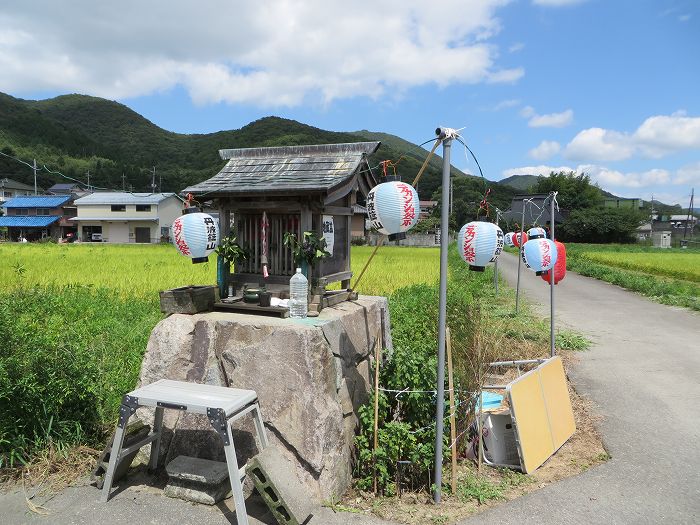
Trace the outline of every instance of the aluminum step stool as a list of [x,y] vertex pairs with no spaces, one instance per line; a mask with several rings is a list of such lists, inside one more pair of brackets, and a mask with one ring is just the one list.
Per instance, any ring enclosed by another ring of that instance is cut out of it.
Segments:
[[[248,525],[247,515],[241,481],[245,478],[245,467],[238,467],[230,423],[252,411],[261,450],[268,446],[268,442],[255,391],[176,381],[163,379],[128,393],[123,398],[109,462],[102,491],[102,502],[109,500],[115,469],[120,459],[132,452],[152,442],[149,464],[149,470],[156,470],[158,460],[164,408],[172,409],[207,415],[212,426],[222,438],[234,500],[238,525]],[[122,450],[125,429],[129,419],[139,407],[155,407],[154,429],[146,438]]]

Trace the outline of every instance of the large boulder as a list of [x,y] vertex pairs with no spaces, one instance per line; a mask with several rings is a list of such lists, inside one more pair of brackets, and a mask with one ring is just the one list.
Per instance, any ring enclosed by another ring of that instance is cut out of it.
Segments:
[[[372,382],[371,373],[375,345],[381,336],[385,348],[391,348],[390,327],[387,300],[382,297],[361,296],[356,300],[324,309],[319,317],[297,320],[218,312],[190,315],[174,314],[160,322],[152,332],[142,366],[140,382],[143,386],[162,378],[256,390],[268,437],[297,467],[296,475],[318,499],[325,499],[342,494],[350,485],[353,459],[353,441],[358,424],[357,409],[367,401]],[[222,461],[224,456],[221,440],[204,417],[166,409],[160,460],[161,464],[182,455]],[[257,452],[252,419],[247,416],[234,423],[234,444],[241,464]],[[138,415],[148,424],[152,419],[152,410],[140,409]]]

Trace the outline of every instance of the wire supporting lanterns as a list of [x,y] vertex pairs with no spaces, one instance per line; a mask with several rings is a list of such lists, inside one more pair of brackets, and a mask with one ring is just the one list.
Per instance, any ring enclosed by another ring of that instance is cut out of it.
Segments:
[[366,199],[366,206],[371,227],[385,235],[395,235],[404,233],[410,229],[417,223],[420,212],[420,206],[417,192],[411,185],[398,181],[390,181],[378,185],[370,190]]
[[548,237],[545,229],[541,227],[533,227],[528,230],[527,235],[528,239],[533,239],[544,238]]
[[526,233],[520,232],[515,232],[512,238],[513,245],[516,247],[520,247],[521,243],[521,237],[523,240],[523,245],[528,241],[528,237]]
[[494,262],[502,251],[504,244],[504,236],[502,230],[495,224],[487,222],[471,222],[466,224],[460,229],[457,240],[459,253],[464,261],[469,264],[469,269],[475,271],[484,271],[485,266],[490,262]]
[[[555,247],[556,245],[557,257],[554,267],[554,285],[558,284],[566,276],[566,249],[564,244],[558,241],[554,241]],[[545,282],[550,283],[550,270],[541,273],[541,277]]]
[[539,239],[528,240],[523,247],[522,259],[528,269],[535,271],[536,275],[540,275],[554,266],[557,260],[557,248],[553,241],[549,239],[543,238]]
[[509,232],[505,234],[504,239],[505,246],[513,247],[514,245],[513,238],[515,234],[514,232]]
[[197,207],[189,207],[184,210],[183,215],[175,219],[172,225],[172,242],[181,254],[191,258],[193,263],[202,263],[208,261],[208,256],[215,250],[219,240],[219,231],[218,224],[210,215],[203,213]]

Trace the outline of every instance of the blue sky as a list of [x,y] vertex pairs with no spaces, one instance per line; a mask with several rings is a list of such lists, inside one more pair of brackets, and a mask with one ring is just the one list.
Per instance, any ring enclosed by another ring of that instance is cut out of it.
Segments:
[[[488,178],[495,181],[515,173],[548,173],[552,168],[585,171],[605,189],[620,195],[687,205],[691,187],[700,188],[700,1],[687,0],[448,0],[438,3],[410,0],[399,1],[271,0],[257,3],[227,0],[122,2],[23,0],[4,5],[0,18],[0,91],[22,98],[41,98],[75,92],[119,100],[163,128],[181,133],[200,133],[237,128],[266,115],[277,115],[338,132],[365,129],[393,133],[418,144],[430,138],[438,125],[460,128]],[[453,150],[453,163],[465,171],[477,170],[459,147]]]

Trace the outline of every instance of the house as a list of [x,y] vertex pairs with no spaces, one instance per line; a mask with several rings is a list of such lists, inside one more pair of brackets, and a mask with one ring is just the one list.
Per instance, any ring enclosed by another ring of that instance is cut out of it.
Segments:
[[365,238],[367,230],[368,213],[366,207],[356,203],[352,205],[352,212],[353,212],[351,224],[351,239]]
[[[0,178],[0,207],[2,207],[4,202],[12,198],[20,196],[30,196],[36,194],[34,187],[24,184],[8,178]],[[42,192],[44,191],[38,187],[37,191]]]
[[[354,211],[352,206],[365,198],[371,188],[377,184],[367,162],[367,157],[378,149],[380,142],[313,145],[219,150],[221,158],[228,161],[219,173],[210,179],[185,189],[182,193],[191,193],[201,201],[212,199],[221,212],[221,234],[226,237],[233,228],[239,244],[249,250],[249,258],[236,264],[232,274],[220,275],[220,287],[224,290],[231,284],[263,282],[264,270],[269,273],[265,283],[286,285],[295,271],[296,266],[291,250],[283,241],[285,233],[293,233],[300,239],[302,232],[310,231],[325,239],[327,248],[332,255],[317,262],[309,271],[309,279],[322,279],[327,283],[341,281],[341,287],[348,288],[352,274],[350,263],[350,247]],[[261,242],[263,217],[267,217],[265,242]]]
[[87,190],[78,183],[57,183],[50,187],[46,192],[47,194],[52,195],[72,195],[76,198],[84,196],[91,192]]
[[[550,203],[548,199],[549,194],[535,194],[531,195],[523,194],[513,196],[510,209],[503,214],[503,218],[510,223],[517,223],[519,226],[523,219],[523,207],[524,209],[524,222],[526,227],[535,224],[543,226],[550,222]],[[555,225],[563,222],[566,213],[564,210],[560,211],[555,208],[554,215]]]
[[438,205],[438,201],[423,200],[419,201],[420,207],[420,212],[419,219],[422,220],[428,218],[432,215],[434,210]]
[[71,220],[78,225],[80,239],[85,242],[136,243],[155,243],[170,239],[170,228],[173,222],[182,212],[182,201],[173,193],[96,192],[74,200],[78,214]]
[[35,241],[50,237],[57,240],[57,239],[75,231],[75,225],[67,220],[72,211],[71,205],[72,196],[55,196],[34,195],[14,197],[3,204],[5,215],[0,218],[0,227],[8,227],[8,236],[11,241],[18,241],[24,238],[30,241]]

